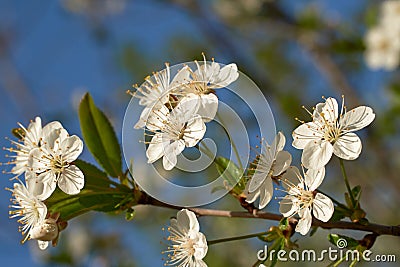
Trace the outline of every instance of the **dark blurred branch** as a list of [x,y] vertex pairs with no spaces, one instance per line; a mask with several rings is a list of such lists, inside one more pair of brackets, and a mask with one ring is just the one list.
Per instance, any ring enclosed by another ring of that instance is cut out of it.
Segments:
[[334,89],[346,96],[346,101],[350,103],[355,106],[359,106],[360,102],[356,92],[349,83],[347,78],[334,61],[327,51],[324,51],[324,49],[311,40],[307,40],[307,38],[299,38],[298,42],[310,55],[314,62],[317,67],[321,72],[329,81]]
[[178,9],[188,13],[193,17],[203,35],[210,40],[210,43],[214,44],[216,48],[235,60],[236,63],[242,68],[251,73],[252,77],[265,92],[270,92],[277,91],[272,81],[270,80],[262,69],[257,66],[258,63],[252,59],[252,57],[245,53],[245,49],[236,43],[229,34],[229,32],[224,24],[215,17],[210,17],[210,10],[204,7],[201,1],[191,0],[184,1],[176,0],[164,0],[161,2],[165,2],[174,6]]
[[[353,105],[359,105],[360,101],[356,91],[350,84],[346,76],[341,70],[327,50],[322,45],[318,44],[318,40],[322,39],[320,33],[307,31],[303,30],[295,19],[286,14],[276,2],[266,2],[264,9],[268,9],[268,13],[265,16],[268,32],[272,32],[277,34],[297,43],[308,53],[318,69],[327,79],[330,83],[333,89],[346,96],[347,102]],[[171,0],[166,1],[183,10],[190,13],[190,15],[197,19],[197,23],[202,33],[206,36],[221,50],[225,52],[237,62],[252,74],[255,79],[260,82],[260,86],[265,90],[277,93],[271,80],[267,78],[264,72],[260,72],[260,68],[257,67],[257,63],[250,60],[251,56],[243,52],[245,50],[239,48],[227,33],[229,27],[215,18],[211,19],[210,15],[210,8],[204,8],[200,1],[192,0],[187,1]],[[331,30],[327,25],[328,30]]]
[[24,117],[28,119],[32,118],[36,113],[39,109],[34,97],[29,88],[26,84],[21,74],[17,69],[14,62],[13,62],[10,50],[10,42],[9,37],[4,32],[0,34],[0,85],[9,95]]
[[[265,4],[265,8],[270,10],[268,14],[273,13],[273,16],[266,17],[268,29],[283,37],[296,42],[308,53],[316,66],[320,71],[328,80],[333,88],[335,90],[345,95],[348,102],[354,105],[359,105],[360,101],[356,91],[350,84],[346,76],[334,60],[327,49],[325,49],[322,45],[317,42],[327,36],[324,36],[320,33],[316,31],[306,30],[302,29],[298,22],[283,11],[276,2],[269,2]],[[323,23],[327,31],[336,30],[325,23]]]

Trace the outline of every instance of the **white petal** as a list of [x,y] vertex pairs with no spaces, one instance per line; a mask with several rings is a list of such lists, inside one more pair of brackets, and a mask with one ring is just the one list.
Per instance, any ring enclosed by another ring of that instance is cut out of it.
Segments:
[[309,142],[304,149],[302,155],[301,161],[304,166],[308,169],[320,169],[326,165],[329,161],[332,156],[333,151],[333,147],[328,141],[322,140],[314,140],[316,141]]
[[297,203],[298,202],[294,202],[295,199],[293,197],[289,196],[285,196],[280,202],[279,212],[285,217],[290,217],[294,215],[294,214],[298,212],[299,207]]
[[260,193],[259,209],[263,209],[270,201],[272,199],[273,193],[273,186],[272,179],[266,179],[259,189]]
[[286,151],[279,151],[277,155],[276,156],[275,162],[272,168],[273,168],[273,172],[272,176],[276,176],[280,174],[289,168],[292,160],[292,157],[290,153]]
[[213,120],[217,112],[218,108],[218,99],[216,95],[212,93],[208,93],[210,94],[202,95],[200,97],[200,104],[198,109],[196,113],[201,116],[204,122],[208,122]]
[[196,61],[195,62],[197,66],[197,70],[195,72],[193,76],[194,80],[197,81],[209,83],[213,83],[218,80],[218,75],[220,71],[220,66],[219,64],[214,62],[208,63],[204,57],[204,62],[200,63]]
[[285,145],[286,139],[283,133],[282,132],[278,132],[273,141],[270,148],[275,149],[276,153],[282,150],[284,150],[283,149]]
[[246,198],[246,202],[251,203],[255,202],[255,200],[259,197],[260,193],[260,190],[257,190],[257,189],[252,192],[249,192],[248,187],[250,183],[248,182],[246,185],[244,192],[245,192]]
[[251,203],[255,202],[255,200],[259,197],[260,197],[259,204],[259,209],[263,209],[270,201],[272,199],[273,193],[273,185],[271,177],[267,177],[264,181],[257,189],[252,192],[249,192],[249,183],[248,182],[244,191],[246,195],[246,202]]
[[313,213],[314,217],[321,221],[326,222],[332,217],[334,210],[334,206],[332,200],[328,197],[320,193],[317,193],[313,202]]
[[38,240],[38,245],[41,250],[45,250],[48,246],[49,245],[49,241],[44,241]]
[[251,180],[247,183],[248,187],[248,192],[251,193],[257,190],[265,180],[270,179],[271,179],[269,174],[268,173],[261,170],[256,169],[255,172],[251,178]]
[[202,260],[193,260],[195,261],[195,265],[193,266],[198,267],[208,267],[208,265]]
[[322,168],[317,170],[311,169],[308,170],[305,174],[305,183],[308,188],[309,191],[313,191],[317,189],[322,182],[325,176],[325,169],[323,166]]
[[320,103],[316,105],[313,115],[313,120],[316,121],[320,121],[324,125],[326,121],[330,124],[334,124],[336,121],[338,117],[338,104],[335,98],[330,97],[329,96],[324,103]]
[[36,197],[41,200],[44,200],[48,198],[54,191],[56,187],[56,177],[54,173],[50,171],[46,171],[38,176],[37,179],[40,184],[41,182],[41,190],[42,192],[38,195]]
[[201,117],[197,115],[196,115],[191,119],[187,122],[187,124],[186,129],[185,129],[183,138],[187,147],[192,147],[196,145],[203,137],[206,131],[206,126]]
[[155,134],[157,135],[154,135],[147,149],[146,154],[146,155],[148,159],[148,163],[152,163],[154,162],[163,156],[165,151],[165,147],[169,144],[169,140],[163,140],[163,134],[159,133]]
[[357,158],[361,152],[362,148],[362,144],[360,138],[354,133],[347,133],[339,138],[335,143],[333,146],[333,151],[335,155],[341,158],[348,160],[353,160]]
[[299,234],[305,235],[307,234],[310,228],[312,223],[312,219],[311,212],[309,208],[305,208],[303,213],[303,217],[299,220],[297,226],[296,225],[295,231],[301,233]]
[[47,135],[52,131],[56,129],[60,129],[64,127],[62,125],[59,121],[54,121],[52,122],[51,122],[44,126],[42,131],[42,135],[45,136]]
[[374,112],[373,112],[372,108],[365,106],[359,106],[349,111],[344,114],[340,121],[340,124],[343,130],[350,131],[356,131],[361,129],[367,126],[374,120],[375,116]]
[[[194,239],[195,241],[195,245],[194,243],[193,247],[195,250],[194,254],[193,255],[197,264],[200,262],[202,262],[202,259],[206,256],[208,249],[208,247],[205,235],[203,233],[199,232],[197,232],[196,238]],[[204,266],[202,265],[195,265],[198,266]]]
[[294,166],[290,166],[282,176],[282,185],[285,189],[289,191],[289,193],[296,187],[304,188],[303,178],[302,177],[298,168]]
[[186,235],[190,230],[196,231],[198,232],[200,228],[199,225],[197,218],[194,212],[190,211],[186,209],[183,209],[177,213],[177,225],[181,231],[182,230]]
[[[52,192],[52,189],[49,190],[47,186],[46,189],[43,181],[39,180],[37,175],[34,172],[28,171],[25,173],[25,177],[26,187],[30,193],[38,199],[43,201],[44,200],[50,196]],[[45,190],[45,189],[50,191],[50,193],[46,191]],[[54,185],[55,187],[55,183],[53,183]]]
[[304,149],[308,143],[316,140],[322,138],[323,134],[321,131],[318,131],[318,126],[313,122],[309,122],[301,125],[294,130],[292,134],[293,139],[292,146],[298,149]]
[[[149,130],[154,131],[163,129],[165,125],[170,119],[170,113],[168,108],[164,105],[160,106],[155,106],[151,108],[145,108],[142,112],[142,113],[140,120],[143,120],[145,125]],[[143,114],[144,117],[142,117]]]
[[50,131],[49,132],[47,135],[43,136],[43,140],[44,146],[41,148],[44,148],[48,150],[48,151],[52,150],[57,151],[59,148],[61,143],[67,138],[68,138],[68,133],[65,129],[61,128],[57,129],[54,129]]
[[189,82],[189,78],[191,71],[190,67],[189,66],[185,66],[181,69],[180,69],[173,79],[170,85],[170,89],[174,92],[174,88],[177,87],[178,87],[182,84],[188,83]]
[[17,156],[15,159],[15,164],[11,170],[11,173],[18,175],[19,175],[28,170],[29,170],[29,158],[30,160],[29,153],[25,152],[17,152]]
[[171,121],[175,121],[179,122],[183,124],[187,122],[189,120],[196,114],[200,104],[201,104],[200,96],[193,94],[188,94],[188,95],[181,99],[181,100],[177,106],[171,111]]
[[173,154],[168,155],[167,157],[166,153],[163,158],[163,166],[165,170],[171,170],[176,166],[177,162],[177,155]]
[[227,86],[233,82],[236,81],[239,76],[237,65],[233,63],[230,64],[225,66],[221,69],[220,70],[217,76],[214,80],[210,81],[212,83],[210,87],[215,88],[222,88]]
[[36,117],[35,120],[30,123],[27,129],[27,131],[24,139],[26,144],[31,144],[38,145],[39,141],[42,136],[42,126],[41,119],[40,117]]
[[50,168],[50,162],[48,156],[45,149],[39,148],[35,148],[29,153],[28,164],[28,166],[32,168],[32,171],[39,173],[40,173]]
[[[142,111],[139,119],[135,125],[134,126],[135,129],[140,129],[145,127],[146,125],[147,119],[152,109],[148,107],[145,107]],[[153,129],[148,128],[151,130]]]
[[184,150],[185,146],[184,141],[182,140],[178,140],[166,146],[165,149],[163,160],[163,166],[165,170],[170,170],[174,168],[177,162],[177,155],[178,155]]
[[82,153],[83,147],[83,142],[78,136],[74,135],[69,137],[68,137],[62,142],[61,147],[62,151],[63,159],[69,163],[72,162],[77,159],[80,154]]
[[78,194],[80,191],[84,186],[84,175],[80,169],[76,166],[75,165],[71,165],[63,171],[58,180],[58,185],[61,190],[67,194],[71,195]]

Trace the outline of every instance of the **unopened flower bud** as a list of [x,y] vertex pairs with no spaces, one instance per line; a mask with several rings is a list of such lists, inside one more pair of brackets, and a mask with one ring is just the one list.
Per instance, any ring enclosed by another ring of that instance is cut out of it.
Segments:
[[57,224],[55,220],[51,218],[47,218],[43,223],[35,225],[30,232],[30,236],[32,239],[36,239],[42,241],[51,241],[58,237],[58,228]]

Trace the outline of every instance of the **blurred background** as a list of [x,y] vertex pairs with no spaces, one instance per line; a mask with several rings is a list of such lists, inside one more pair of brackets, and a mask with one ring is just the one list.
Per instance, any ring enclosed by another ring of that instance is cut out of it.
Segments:
[[[130,97],[125,92],[152,72],[163,68],[166,61],[174,64],[201,58],[201,52],[221,63],[233,62],[260,87],[271,105],[275,117],[277,129],[285,133],[288,141],[286,147],[294,156],[293,163],[298,165],[301,152],[290,147],[290,133],[299,123],[293,118],[310,119],[300,105],[311,107],[321,100],[321,95],[339,97],[344,94],[348,110],[363,103],[372,107],[377,115],[371,126],[360,133],[364,148],[358,160],[345,163],[352,185],[362,184],[362,205],[370,221],[388,225],[400,225],[399,205],[400,201],[400,151],[399,147],[400,79],[398,67],[389,70],[371,69],[365,62],[365,34],[377,24],[380,16],[381,1],[320,0],[316,1],[217,0],[84,0],[28,1],[0,0],[0,136],[11,136],[10,130],[20,122],[25,125],[37,115],[45,121],[60,120],[70,133],[81,135],[77,113],[78,103],[85,92],[90,92],[96,103],[110,118],[120,139],[123,116]],[[137,214],[134,220],[127,222],[123,217],[92,212],[70,221],[67,230],[62,232],[59,245],[41,252],[34,241],[21,245],[17,221],[8,219],[9,191],[0,190],[0,257],[4,266],[163,266],[161,251],[167,246],[161,242],[163,235],[161,228],[166,225],[175,211],[151,207],[136,207]],[[256,262],[258,250],[265,245],[258,240],[225,243],[211,247],[205,260],[211,266],[251,266]],[[200,218],[201,229],[209,240],[267,230],[274,222],[255,220],[215,218]],[[321,189],[342,201],[345,188],[338,170],[338,161],[334,158],[327,171],[327,177]],[[325,237],[330,233],[345,232],[320,230],[311,238],[294,237],[302,249],[317,247],[324,249],[331,245]],[[396,254],[399,261],[400,238],[379,237],[373,249],[376,254]],[[241,210],[240,205],[232,197],[228,196],[213,205],[221,209]],[[1,187],[11,187],[10,175],[4,174],[0,182]],[[364,233],[346,233],[360,240]],[[94,162],[86,150],[81,158]],[[1,139],[1,147],[10,147],[9,141]],[[278,205],[274,202],[266,210],[276,211]],[[2,150],[1,161],[6,162],[5,154]],[[298,262],[279,265],[298,266]],[[378,266],[364,263],[360,266]]]

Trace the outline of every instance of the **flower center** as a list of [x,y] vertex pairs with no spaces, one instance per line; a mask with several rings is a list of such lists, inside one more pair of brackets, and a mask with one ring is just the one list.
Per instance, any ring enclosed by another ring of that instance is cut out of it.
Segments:
[[297,197],[301,204],[305,206],[306,207],[311,206],[311,205],[313,202],[314,197],[313,192],[304,190],[305,189],[300,189],[301,194],[297,196]]
[[321,113],[321,118],[322,116],[324,124],[323,127],[324,131],[323,132],[323,139],[333,144],[334,143],[338,140],[341,134],[341,129],[337,127],[337,122],[335,121],[330,121],[325,118],[325,114],[323,113]]
[[50,168],[57,174],[63,172],[63,170],[69,165],[65,162],[64,162],[61,155],[56,155],[50,162]]
[[191,87],[194,92],[195,93],[199,95],[207,94],[211,92],[212,92],[209,87],[207,82],[203,81],[192,81],[190,84]]
[[183,139],[183,138],[185,134],[186,127],[186,123],[181,129],[178,135],[178,140]]
[[327,141],[333,144],[334,143],[338,140],[341,134],[340,128],[339,130],[336,126],[327,125],[326,130],[325,130],[323,138]]
[[383,39],[385,40],[381,40],[378,44],[378,48],[383,51],[385,51],[389,49],[390,45],[387,39]]

